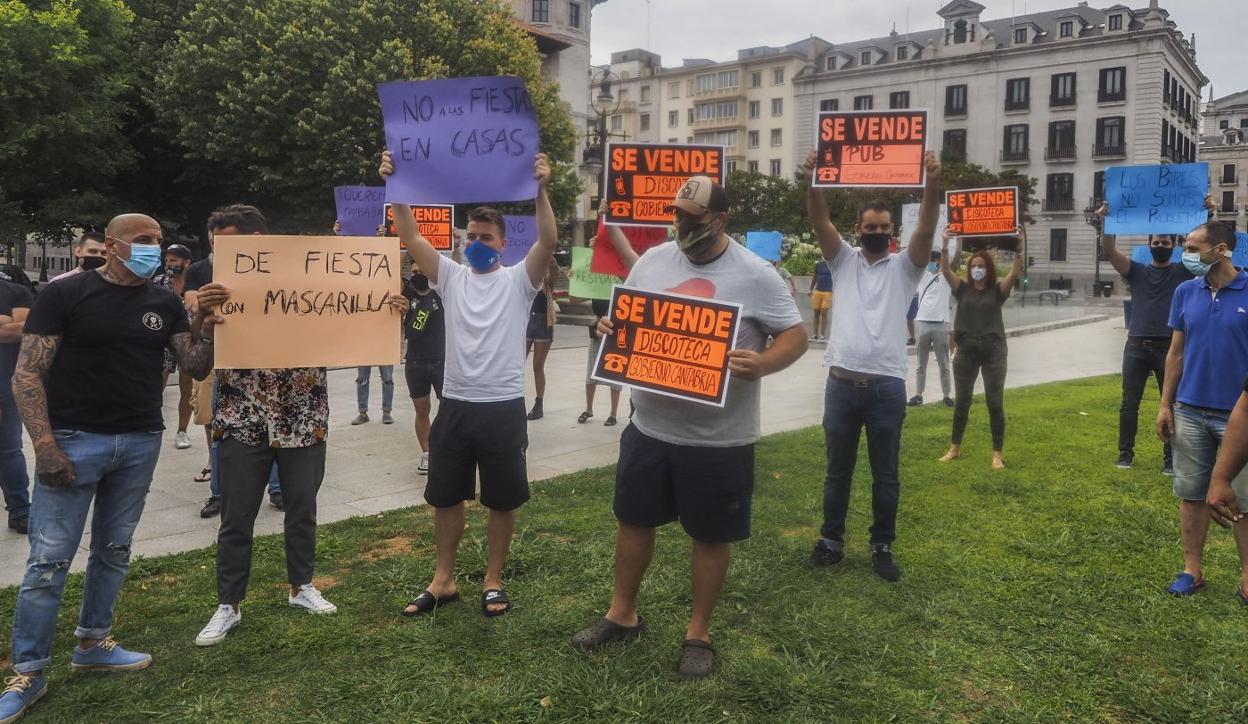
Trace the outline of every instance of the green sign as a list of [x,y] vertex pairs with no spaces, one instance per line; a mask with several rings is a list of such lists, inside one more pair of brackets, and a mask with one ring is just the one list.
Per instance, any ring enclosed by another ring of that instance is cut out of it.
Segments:
[[[571,249],[572,259],[570,278],[569,293],[572,297],[595,300],[606,300],[611,298],[612,287],[622,281],[619,277],[591,272],[589,268],[593,250],[587,247],[575,247]],[[599,243],[610,243],[605,240]]]

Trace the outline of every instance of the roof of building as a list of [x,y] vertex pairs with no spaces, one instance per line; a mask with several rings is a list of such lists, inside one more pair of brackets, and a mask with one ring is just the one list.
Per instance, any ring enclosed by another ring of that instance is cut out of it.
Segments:
[[1207,113],[1213,113],[1225,111],[1236,108],[1248,106],[1248,90],[1244,90],[1224,96],[1214,100],[1209,103]]

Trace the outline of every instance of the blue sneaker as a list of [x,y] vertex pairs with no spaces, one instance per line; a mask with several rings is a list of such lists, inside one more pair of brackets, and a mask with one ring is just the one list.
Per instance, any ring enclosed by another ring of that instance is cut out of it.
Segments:
[[0,724],[7,724],[20,718],[28,708],[46,693],[47,685],[46,677],[41,673],[37,677],[18,673],[4,680],[6,687],[0,697]]
[[1179,597],[1190,596],[1205,586],[1203,577],[1199,580],[1190,574],[1185,572],[1178,575],[1171,585],[1167,589],[1170,594]]
[[129,671],[147,668],[152,662],[152,655],[128,651],[120,646],[112,637],[106,637],[87,650],[75,647],[71,663],[72,669],[79,670]]

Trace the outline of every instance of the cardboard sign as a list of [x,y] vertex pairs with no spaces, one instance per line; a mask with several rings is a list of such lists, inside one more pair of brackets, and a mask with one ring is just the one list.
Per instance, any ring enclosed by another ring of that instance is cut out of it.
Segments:
[[621,277],[595,273],[590,270],[590,261],[594,250],[584,247],[573,247],[571,251],[572,257],[569,280],[569,295],[581,299],[606,300],[611,298],[613,286],[622,282]]
[[[410,207],[419,232],[437,251],[450,252],[453,247],[453,231],[454,207],[449,205],[414,205]],[[394,224],[394,218],[391,204],[385,204],[385,222],[390,235],[397,236],[398,232]]]
[[781,260],[782,240],[781,232],[771,231],[758,231],[756,232],[747,232],[746,247],[767,261],[777,261]]
[[817,162],[813,172],[812,185],[816,187],[922,187],[925,183],[924,155],[926,148],[928,114],[922,110],[820,112],[816,137]]
[[334,189],[335,195],[336,217],[340,225],[339,235],[350,236],[374,236],[378,227],[382,224],[385,204],[385,188],[364,186],[339,186]]
[[399,249],[392,238],[376,237],[231,235],[215,237],[213,280],[230,290],[230,300],[219,309],[226,321],[217,328],[215,342],[215,367],[225,369],[390,365],[398,362],[401,317],[386,304],[388,294],[401,292]]
[[[596,236],[596,241],[589,269],[595,273],[627,278],[629,272],[610,240],[605,223],[605,216],[600,216]],[[616,227],[623,232],[633,250],[639,255],[644,254],[649,249],[667,241],[669,231],[667,227],[620,226]]]
[[504,215],[504,220],[506,227],[504,231],[506,240],[501,259],[504,266],[512,266],[523,261],[536,242],[538,237],[537,223],[536,216],[516,216]]
[[608,205],[605,223],[611,225],[671,226],[674,216],[664,209],[672,203],[685,181],[692,176],[705,175],[722,185],[724,181],[723,147],[703,145],[626,143],[608,144],[608,163],[606,171],[606,198]]
[[523,201],[536,198],[537,184],[533,176],[534,157],[539,152],[537,123],[533,104],[522,79],[514,77],[474,77],[412,82],[404,81],[378,85],[387,146],[393,156],[396,172],[387,179],[386,200],[398,203],[461,203]]
[[623,286],[615,286],[611,299],[609,315],[615,330],[600,346],[592,377],[600,382],[626,385],[637,389],[718,407],[724,407],[729,381],[728,352],[735,347],[741,316],[741,305],[676,294],[645,291]]
[[945,192],[949,218],[948,228],[950,232],[964,238],[1015,235],[1019,225],[1018,190],[1014,186],[952,191]]
[[1109,167],[1105,175],[1105,198],[1110,212],[1105,221],[1104,234],[1186,234],[1209,217],[1204,201],[1209,189],[1208,163],[1146,166]]

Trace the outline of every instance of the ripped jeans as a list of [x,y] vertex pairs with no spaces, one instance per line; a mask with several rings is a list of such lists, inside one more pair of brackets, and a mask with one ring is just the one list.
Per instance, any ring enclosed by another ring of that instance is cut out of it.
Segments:
[[116,600],[128,571],[132,539],[143,509],[160,451],[162,431],[110,435],[58,429],[53,431],[58,444],[73,465],[76,478],[68,487],[47,487],[36,477],[29,521],[30,555],[17,599],[12,634],[12,668],[20,674],[43,670],[49,665],[60,603],[68,571],[79,546],[93,500],[90,551],[83,583],[83,596],[76,633],[77,638],[98,639],[110,635]]

